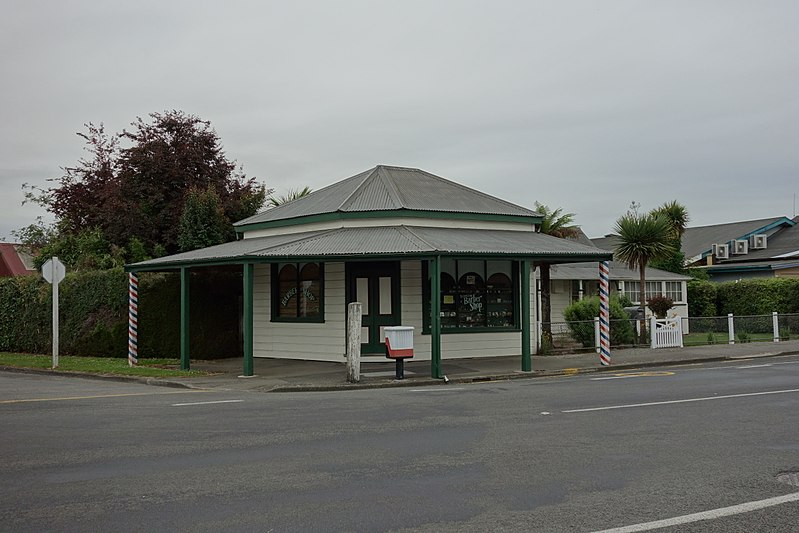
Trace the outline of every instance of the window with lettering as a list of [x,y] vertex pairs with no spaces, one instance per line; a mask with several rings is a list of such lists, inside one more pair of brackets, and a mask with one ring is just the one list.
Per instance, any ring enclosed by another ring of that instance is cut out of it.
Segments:
[[314,262],[307,263],[281,263],[273,266],[273,301],[272,306],[273,320],[292,321],[321,321],[323,317],[322,308],[323,280],[322,265]]
[[[442,330],[452,330],[471,331],[502,328],[509,329],[518,329],[518,269],[515,262],[499,260],[459,260],[446,258],[442,260],[440,315]],[[424,331],[429,331],[430,311],[429,274],[425,267],[424,304],[426,309]]]

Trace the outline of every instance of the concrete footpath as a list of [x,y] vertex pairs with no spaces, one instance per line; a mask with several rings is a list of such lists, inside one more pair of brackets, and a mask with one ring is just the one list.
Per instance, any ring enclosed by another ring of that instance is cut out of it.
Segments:
[[612,364],[606,367],[600,365],[596,352],[532,357],[532,372],[521,372],[521,356],[494,357],[442,360],[442,370],[447,379],[432,379],[430,361],[406,361],[405,366],[405,380],[395,380],[395,363],[384,358],[362,359],[360,383],[347,383],[345,361],[338,363],[255,358],[254,363],[254,377],[242,377],[243,363],[242,358],[191,362],[191,369],[206,371],[210,375],[175,378],[151,378],[103,375],[47,370],[32,370],[3,367],[2,371],[24,372],[126,381],[134,381],[154,385],[200,389],[264,392],[328,391],[394,387],[445,386],[449,384],[569,375],[597,372],[612,372],[715,361],[773,357],[799,354],[799,339],[776,343],[768,342],[729,345],[725,344],[653,350],[649,348],[620,349],[612,352]]
[[599,372],[629,371],[633,369],[694,363],[799,354],[799,339],[776,343],[752,343],[729,345],[725,344],[655,350],[647,348],[624,349],[612,352],[612,364],[608,367],[601,366],[596,352],[588,353],[532,357],[532,372],[521,372],[521,357],[495,357],[442,360],[442,367],[446,380],[432,378],[430,361],[406,361],[405,366],[405,380],[395,380],[395,363],[385,359],[361,363],[361,379],[359,383],[347,383],[345,362],[338,363],[255,358],[254,364],[255,377],[241,377],[243,363],[240,358],[210,361],[194,361],[191,368],[214,373],[209,376],[164,380],[174,386],[179,384],[195,388],[268,392],[321,391],[410,386],[445,386],[452,383],[505,380]]

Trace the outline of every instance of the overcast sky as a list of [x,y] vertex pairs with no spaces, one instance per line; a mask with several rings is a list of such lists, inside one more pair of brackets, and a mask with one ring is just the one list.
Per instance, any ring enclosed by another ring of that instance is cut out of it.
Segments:
[[152,112],[178,109],[210,121],[222,139],[227,156],[279,193],[307,185],[317,189],[379,164],[417,167],[527,207],[537,201],[576,213],[576,220],[592,238],[610,232],[616,219],[636,200],[647,210],[674,198],[688,206],[693,226],[794,214],[794,196],[799,187],[799,1],[513,1],[407,1],[149,2],[4,0],[0,32],[0,110],[0,239],[45,213],[37,206],[21,206],[23,181],[44,186],[85,154],[78,133],[86,122],[102,123],[114,133]]

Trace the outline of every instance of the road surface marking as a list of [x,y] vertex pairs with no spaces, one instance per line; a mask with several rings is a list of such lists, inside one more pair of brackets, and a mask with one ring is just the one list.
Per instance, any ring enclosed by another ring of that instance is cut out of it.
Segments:
[[799,392],[799,389],[787,389],[789,390],[766,391],[762,392],[715,396],[665,401],[641,403],[589,408],[565,410],[561,413],[575,413],[608,410],[652,406],[674,404],[696,402],[712,400],[768,395]]
[[589,378],[592,380],[602,380],[623,379],[637,377],[654,377],[674,375],[674,372],[668,371],[650,371],[648,372],[640,372],[619,374],[615,374],[612,376],[605,377]]
[[237,398],[236,400],[222,400],[202,402],[182,403],[172,404],[172,406],[186,406],[205,405],[214,404],[233,403],[237,403],[245,401]]
[[114,394],[83,396],[47,398],[16,399],[8,400],[0,400],[0,404],[26,403],[35,402],[65,401],[104,398],[125,397],[134,396],[150,396],[168,394],[182,394],[191,393],[212,392],[209,390],[185,390],[181,391],[158,392],[134,393]]
[[652,530],[700,521],[716,519],[723,517],[750,512],[786,503],[799,501],[799,492],[787,495],[711,510],[680,516],[662,520],[609,529],[596,532],[597,533],[629,533]]
[[771,365],[773,364],[760,364],[756,365],[754,365],[738,366],[734,368],[741,369],[760,368],[773,366]]
[[460,387],[462,388],[457,388],[435,389],[410,389],[410,392],[447,392],[465,390],[465,388]]

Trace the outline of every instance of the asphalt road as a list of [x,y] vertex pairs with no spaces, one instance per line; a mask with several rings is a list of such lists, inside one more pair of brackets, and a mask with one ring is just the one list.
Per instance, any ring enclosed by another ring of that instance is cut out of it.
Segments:
[[[596,531],[670,519],[687,521],[658,531],[799,531],[799,487],[776,481],[778,474],[799,471],[799,357],[784,357],[633,372],[420,388],[285,394],[189,391],[125,383],[0,372],[0,531]],[[775,505],[776,496],[790,500]]]

